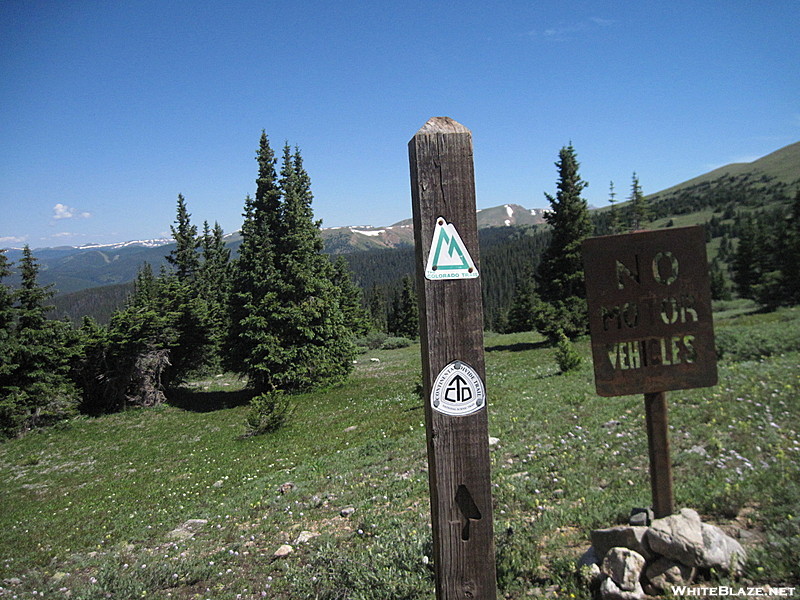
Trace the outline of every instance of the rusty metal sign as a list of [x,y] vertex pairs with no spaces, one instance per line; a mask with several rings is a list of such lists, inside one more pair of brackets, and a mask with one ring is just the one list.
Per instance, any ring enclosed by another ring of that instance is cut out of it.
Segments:
[[596,388],[600,396],[614,396],[713,386],[717,383],[717,373],[709,279],[704,229],[700,226],[588,238],[582,247]]

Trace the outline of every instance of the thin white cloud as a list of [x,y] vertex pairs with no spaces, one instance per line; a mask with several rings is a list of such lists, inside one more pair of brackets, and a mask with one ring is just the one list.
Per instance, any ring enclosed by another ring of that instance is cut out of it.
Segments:
[[89,218],[92,216],[90,212],[86,211],[81,211],[72,207],[60,203],[56,203],[53,208],[53,219],[57,220],[73,218]]
[[544,37],[548,39],[560,41],[568,39],[570,35],[584,31],[588,27],[588,23],[583,22],[578,23],[549,28],[542,32]]
[[7,236],[3,237],[0,237],[0,245],[13,244],[19,244],[24,242],[27,240],[27,236]]
[[559,24],[558,26],[550,27],[540,31],[535,30],[529,31],[527,35],[531,37],[540,37],[552,41],[568,41],[574,38],[575,35],[601,28],[609,27],[614,25],[616,21],[599,17],[592,17],[571,23]]

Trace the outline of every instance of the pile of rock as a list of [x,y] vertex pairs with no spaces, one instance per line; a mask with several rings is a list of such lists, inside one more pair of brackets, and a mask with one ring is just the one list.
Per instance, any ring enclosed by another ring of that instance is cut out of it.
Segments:
[[652,521],[651,525],[631,525],[591,531],[592,545],[579,561],[579,568],[594,589],[599,589],[602,600],[637,600],[669,590],[672,585],[689,585],[701,571],[713,569],[735,575],[739,573],[746,557],[745,551],[740,544],[717,527],[702,522],[697,512],[691,509],[682,509],[679,513]]

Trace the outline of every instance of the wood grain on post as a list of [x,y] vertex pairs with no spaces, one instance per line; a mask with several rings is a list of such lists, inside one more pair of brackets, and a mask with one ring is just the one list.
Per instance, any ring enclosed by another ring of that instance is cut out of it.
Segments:
[[654,517],[659,518],[670,516],[674,510],[673,481],[670,449],[667,401],[665,392],[644,394],[647,435],[648,439],[651,489]]
[[424,393],[437,600],[470,599],[495,600],[496,586],[487,412],[485,402],[480,410],[464,416],[451,416],[433,409],[430,401],[432,384],[444,368],[455,361],[467,363],[485,383],[481,287],[480,278],[427,279],[425,269],[437,223],[453,224],[476,267],[480,271],[476,215],[472,138],[469,129],[447,117],[437,117],[429,120],[409,142],[409,148],[424,387]]

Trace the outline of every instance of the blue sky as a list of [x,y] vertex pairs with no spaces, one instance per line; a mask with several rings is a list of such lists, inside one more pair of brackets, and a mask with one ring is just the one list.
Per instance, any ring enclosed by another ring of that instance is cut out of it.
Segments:
[[262,128],[278,152],[285,142],[299,146],[312,181],[315,214],[328,226],[392,224],[411,215],[407,144],[410,138],[431,116],[450,116],[473,130],[478,208],[513,202],[531,208],[548,206],[543,192],[555,192],[557,151],[571,141],[577,152],[590,204],[606,205],[610,180],[622,200],[629,194],[632,172],[637,172],[645,193],[655,192],[727,163],[753,160],[800,139],[800,44],[797,39],[800,5],[797,0],[628,2],[527,1],[403,2],[71,1],[3,0],[0,11],[0,246],[53,246],[153,238],[169,234],[178,193],[185,195],[194,223],[219,221],[227,233],[240,227],[244,195],[255,192],[255,151]]

